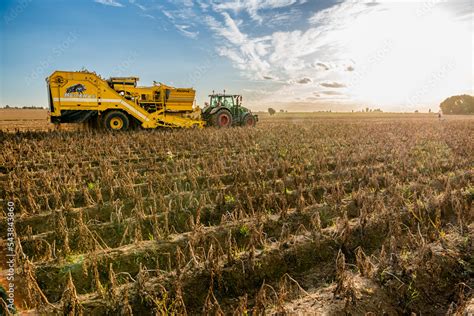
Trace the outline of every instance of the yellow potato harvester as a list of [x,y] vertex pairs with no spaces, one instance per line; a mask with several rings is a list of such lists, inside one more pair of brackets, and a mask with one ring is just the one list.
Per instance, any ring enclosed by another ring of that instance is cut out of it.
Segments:
[[47,78],[48,94],[52,123],[77,123],[86,122],[96,126],[102,126],[111,130],[125,130],[133,126],[140,126],[144,128],[173,127],[189,128],[194,127],[202,127],[206,124],[201,118],[201,110],[193,105],[195,97],[195,90],[191,88],[176,88],[159,83],[148,87],[136,86],[139,78],[133,77],[115,77],[105,80],[93,72],[83,71],[76,72],[64,71],[56,71]]

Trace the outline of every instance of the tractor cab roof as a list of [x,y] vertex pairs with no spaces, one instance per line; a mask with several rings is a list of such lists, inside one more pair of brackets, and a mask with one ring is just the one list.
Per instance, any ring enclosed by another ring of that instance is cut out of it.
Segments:
[[210,94],[209,97],[239,97],[242,95],[233,94],[229,94],[217,93],[213,93],[215,94]]

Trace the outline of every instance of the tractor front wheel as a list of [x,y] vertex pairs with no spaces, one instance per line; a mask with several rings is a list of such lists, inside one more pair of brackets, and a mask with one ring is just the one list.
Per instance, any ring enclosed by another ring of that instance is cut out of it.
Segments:
[[111,111],[106,114],[104,118],[104,125],[107,130],[116,131],[123,131],[128,129],[129,125],[129,120],[126,114],[123,113],[119,111]]
[[254,116],[250,113],[245,115],[242,121],[242,126],[251,127],[255,127],[256,125],[256,120]]
[[212,116],[213,126],[215,126],[221,128],[227,128],[231,126],[232,126],[232,117],[231,113],[227,110],[221,110],[216,113]]

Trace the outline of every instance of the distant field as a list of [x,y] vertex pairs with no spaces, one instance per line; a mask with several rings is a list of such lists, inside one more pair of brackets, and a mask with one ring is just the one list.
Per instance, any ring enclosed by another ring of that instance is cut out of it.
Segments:
[[[267,112],[257,112],[261,123],[266,122],[287,121],[293,123],[297,123],[301,121],[314,120],[370,120],[374,121],[379,120],[395,119],[408,120],[438,120],[437,114],[433,113],[374,113],[366,113],[358,112],[352,113],[346,112],[342,113],[332,112],[310,112],[304,113],[300,112],[284,113],[277,113],[271,117]],[[0,109],[0,130],[7,131],[45,131],[55,129],[54,125],[49,122],[48,110],[44,109]],[[456,116],[444,116],[442,120],[457,120],[474,119],[474,116]],[[80,124],[63,124],[60,129],[67,130],[82,128]]]
[[[282,120],[303,120],[326,119],[353,119],[357,120],[364,119],[372,120],[377,119],[434,119],[438,120],[438,113],[395,113],[373,112],[365,113],[367,112],[298,112],[278,113],[272,116],[271,116],[266,112],[258,112],[256,113],[261,119]],[[450,115],[448,116],[444,115],[441,119],[446,120],[474,119],[474,115]]]
[[0,109],[0,130],[6,131],[25,130],[44,130],[53,129],[53,124],[49,123],[48,118],[48,111],[44,109]]
[[14,121],[35,120],[46,120],[48,117],[48,111],[45,109],[0,109],[0,115],[1,121]]

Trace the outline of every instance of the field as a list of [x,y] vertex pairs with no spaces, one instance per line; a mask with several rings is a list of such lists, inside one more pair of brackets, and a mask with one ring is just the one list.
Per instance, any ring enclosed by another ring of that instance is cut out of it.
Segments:
[[48,114],[47,110],[41,109],[0,109],[0,130],[5,131],[16,131],[39,130],[46,130],[54,128],[53,124],[49,124],[48,119]]
[[[474,117],[447,117],[440,121],[434,114],[352,114],[310,113],[263,116],[256,129],[247,128],[162,131],[135,131],[117,134],[81,131],[47,131],[50,127],[44,118],[40,126],[24,121],[17,133],[1,132],[0,177],[3,203],[13,201],[15,205],[16,253],[16,304],[18,309],[32,313],[157,315],[176,314],[264,314],[395,315],[399,314],[436,315],[474,313],[474,251]],[[6,211],[2,215],[0,233],[6,237]],[[13,131],[15,124],[2,122],[1,129]]]

